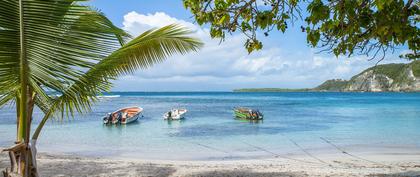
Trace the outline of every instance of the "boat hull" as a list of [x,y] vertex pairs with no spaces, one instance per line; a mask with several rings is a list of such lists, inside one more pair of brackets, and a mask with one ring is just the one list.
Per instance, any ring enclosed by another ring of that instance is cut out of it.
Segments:
[[239,119],[256,120],[263,120],[263,116],[259,111],[245,108],[236,108],[238,109],[234,109],[234,113],[235,117]]
[[139,107],[125,107],[127,108],[123,108],[109,114],[103,118],[103,123],[106,124],[128,124],[137,121],[142,114],[143,109]]
[[121,122],[121,124],[127,124],[132,123],[137,121],[141,115],[141,113],[138,113],[132,117],[128,118],[127,118],[125,122]]
[[187,110],[185,109],[174,109],[176,110],[172,110],[164,114],[163,117],[166,120],[177,120],[184,119],[187,112]]

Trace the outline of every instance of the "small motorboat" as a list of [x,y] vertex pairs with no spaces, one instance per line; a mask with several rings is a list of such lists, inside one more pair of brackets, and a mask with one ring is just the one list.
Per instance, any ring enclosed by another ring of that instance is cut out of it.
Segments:
[[235,117],[240,119],[255,120],[261,120],[263,119],[263,115],[259,110],[242,107],[238,107],[240,108],[235,108],[234,111]]
[[135,107],[130,107],[122,108],[114,112],[110,113],[107,114],[103,119],[104,124],[126,124],[131,123],[137,121],[139,117],[140,117],[143,110],[144,109],[139,107],[133,106]]
[[183,119],[186,113],[187,113],[187,109],[173,109],[169,111],[164,114],[163,116],[165,120],[176,120]]

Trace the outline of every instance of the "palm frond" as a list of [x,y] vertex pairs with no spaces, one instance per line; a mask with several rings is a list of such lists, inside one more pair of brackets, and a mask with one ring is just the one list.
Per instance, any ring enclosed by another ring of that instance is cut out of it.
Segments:
[[[29,80],[32,88],[39,88],[34,90],[36,94],[42,96],[42,100],[47,100],[44,89],[60,92],[64,90],[75,82],[88,70],[101,60],[110,54],[132,38],[129,34],[115,26],[101,13],[87,6],[80,5],[80,0],[23,0],[23,18],[25,42],[25,51],[27,55],[28,64]],[[19,3],[15,0],[1,0],[0,5],[0,92],[10,92],[12,88],[16,93],[20,88],[19,74],[20,62],[19,58],[20,48]]]
[[83,73],[94,65],[100,60],[119,48],[120,45],[129,35],[116,27],[102,14],[86,6],[78,5],[77,1],[67,0],[51,0],[47,1],[25,1],[28,8],[25,15],[25,23],[27,26],[25,30],[26,44],[31,78],[35,83],[56,91],[60,91],[64,90],[66,85],[70,85],[78,80]]
[[82,76],[79,80],[69,87],[54,103],[54,109],[72,113],[72,111],[85,112],[90,111],[91,103],[97,100],[97,95],[110,89],[112,85],[110,81],[121,75],[131,73],[140,68],[146,68],[156,63],[161,62],[168,57],[175,54],[184,54],[190,51],[197,51],[203,44],[197,39],[188,36],[192,32],[178,25],[169,25],[158,29],[149,30],[131,41],[118,50],[114,52],[109,56],[103,59]]
[[0,106],[2,106],[8,102],[8,101],[13,100],[12,96],[15,96],[15,92],[19,89],[19,83],[18,81],[19,77],[18,73],[19,69],[19,30],[18,1],[12,0],[2,0],[0,3],[0,68],[0,92],[1,96],[0,100]]
[[[1,0],[0,5],[0,105],[1,106],[12,100],[17,100],[22,85],[19,71],[25,71],[24,83],[28,80],[29,88],[35,96],[35,103],[46,114],[41,125],[41,129],[44,122],[56,113],[69,116],[76,112],[85,112],[90,110],[92,102],[97,101],[97,95],[105,91],[109,91],[112,85],[111,81],[121,75],[131,73],[140,68],[146,68],[158,63],[175,54],[184,54],[191,51],[195,51],[203,45],[199,40],[189,37],[190,31],[183,27],[176,25],[169,25],[162,28],[150,30],[133,39],[129,34],[115,26],[100,12],[89,7],[81,4],[85,0],[22,0],[23,12],[21,21],[18,0]],[[25,69],[21,68],[20,53],[24,54]],[[61,96],[56,97],[48,94],[48,92],[57,93]],[[20,30],[20,24],[23,24],[24,29]],[[23,43],[20,42],[22,31]]]

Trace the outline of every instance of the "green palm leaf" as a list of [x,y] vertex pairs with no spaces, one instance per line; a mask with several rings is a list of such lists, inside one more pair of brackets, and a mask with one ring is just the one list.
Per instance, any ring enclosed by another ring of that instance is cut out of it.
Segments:
[[[112,85],[110,81],[123,74],[133,73],[136,69],[149,67],[154,64],[162,61],[173,54],[184,54],[191,51],[195,51],[203,44],[196,39],[188,36],[191,32],[182,27],[175,25],[171,25],[158,29],[150,30],[133,39],[129,34],[113,25],[103,14],[87,6],[79,4],[84,0],[22,0],[22,16],[20,16],[19,0],[1,0],[0,5],[0,63],[0,106],[4,105],[12,100],[18,99],[22,89],[21,74],[22,69],[20,57],[23,52],[27,65],[26,74],[28,87],[33,94],[35,103],[46,115],[47,119],[53,115],[60,113],[60,117],[72,115],[76,112],[86,112],[90,110],[92,102],[96,100],[98,95],[105,91],[109,91]],[[59,98],[50,94],[57,93]],[[20,40],[22,36],[24,37],[21,44]]]
[[[49,99],[44,90],[48,90],[52,92],[60,92],[73,83],[89,69],[99,61],[110,54],[124,44],[130,39],[130,35],[115,26],[102,14],[86,6],[80,5],[74,0],[22,0],[23,10],[24,42],[26,57],[28,64],[29,82],[31,86],[37,94],[37,98],[44,101]],[[1,9],[0,14],[0,90],[3,100],[6,100],[20,90],[20,77],[19,73],[20,63],[19,57],[20,51],[20,46],[19,5],[17,0],[2,0],[0,4]],[[0,106],[4,105],[6,101],[0,101]]]
[[[97,96],[105,91],[109,91],[112,85],[111,80],[123,74],[133,73],[136,69],[145,68],[162,61],[173,54],[184,54],[191,51],[195,51],[203,44],[196,39],[189,37],[190,32],[184,28],[176,25],[171,25],[158,29],[148,31],[133,39],[129,34],[113,25],[103,14],[80,3],[85,0],[0,0],[0,107],[10,102],[16,103],[18,119],[18,131],[17,140],[24,143],[27,148],[22,153],[26,158],[19,158],[19,164],[24,163],[20,170],[26,176],[33,172],[36,177],[35,161],[29,162],[27,157],[30,149],[35,149],[36,141],[44,125],[48,119],[55,116],[60,118],[72,115],[76,112],[82,113],[90,111],[92,103],[97,100]],[[44,117],[32,137],[34,141],[29,143],[33,106],[37,106],[45,113]],[[32,152],[32,160],[37,159]],[[50,93],[59,94],[55,96]]]
[[[110,81],[123,74],[133,73],[136,69],[148,67],[156,63],[161,62],[166,58],[174,54],[184,54],[190,51],[195,51],[201,47],[202,43],[198,40],[187,36],[192,32],[178,25],[169,25],[159,29],[155,29],[147,31],[138,37],[134,39],[102,60],[94,66],[82,76],[73,84],[66,89],[61,96],[54,100],[48,112],[44,118],[41,124],[44,124],[51,116],[55,115],[59,117],[66,115],[73,115],[74,111],[83,112],[90,111],[91,103],[97,100],[97,96],[105,91],[109,91],[112,85]],[[35,140],[39,134],[38,129],[34,135]]]
[[9,100],[15,100],[16,92],[19,88],[19,77],[18,73],[19,69],[19,60],[16,59],[19,58],[19,34],[18,11],[18,2],[13,0],[5,0],[0,2],[0,8],[1,6],[0,15],[0,95],[0,106],[5,105]]

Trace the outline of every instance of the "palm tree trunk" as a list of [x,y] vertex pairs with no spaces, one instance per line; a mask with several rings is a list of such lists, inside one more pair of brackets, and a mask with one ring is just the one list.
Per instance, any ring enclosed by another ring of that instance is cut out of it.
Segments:
[[23,0],[19,0],[19,15],[20,37],[20,53],[19,57],[20,61],[20,82],[21,86],[20,91],[19,114],[18,141],[19,142],[24,142],[25,145],[20,154],[19,162],[19,168],[20,166],[19,172],[25,177],[29,176],[30,163],[29,162],[29,143],[30,125],[30,121],[28,121],[29,101],[28,88],[28,63],[26,55],[25,35],[24,14]]
[[[16,114],[17,112],[16,119],[16,127],[17,125],[16,130],[17,130],[16,135],[20,134],[19,133],[19,124],[20,120],[19,122],[20,116],[20,108],[19,110],[20,106],[20,99],[21,98],[17,97],[16,102]],[[19,140],[19,138],[17,135],[16,137],[16,142],[20,141]]]
[[[25,141],[16,142],[17,144],[10,148],[4,150],[9,152],[9,154],[11,163],[11,167],[9,171],[7,170],[3,172],[5,177],[14,176],[19,176],[38,177],[36,165],[36,140],[30,143],[26,142],[26,137],[25,137]],[[28,104],[27,121],[27,125],[26,136],[30,137],[29,136],[30,129],[31,125],[33,110],[35,103],[33,91],[29,88],[28,100]],[[18,118],[21,119],[21,116]]]
[[18,141],[25,141],[25,143],[27,138],[26,136],[27,134],[26,129],[27,131],[27,126],[28,98],[28,62],[26,56],[26,48],[25,44],[24,27],[23,4],[23,0],[19,0],[20,32],[20,80],[21,88],[20,92],[19,113],[20,117],[19,118],[19,124]]
[[31,88],[32,87],[29,87],[28,102],[28,115],[27,120],[28,118],[27,133],[27,152],[26,150],[27,156],[28,158],[26,163],[27,163],[28,176],[33,177],[38,177],[36,162],[36,141],[30,141],[30,135],[31,125],[33,118],[33,111],[35,104],[35,94]]

